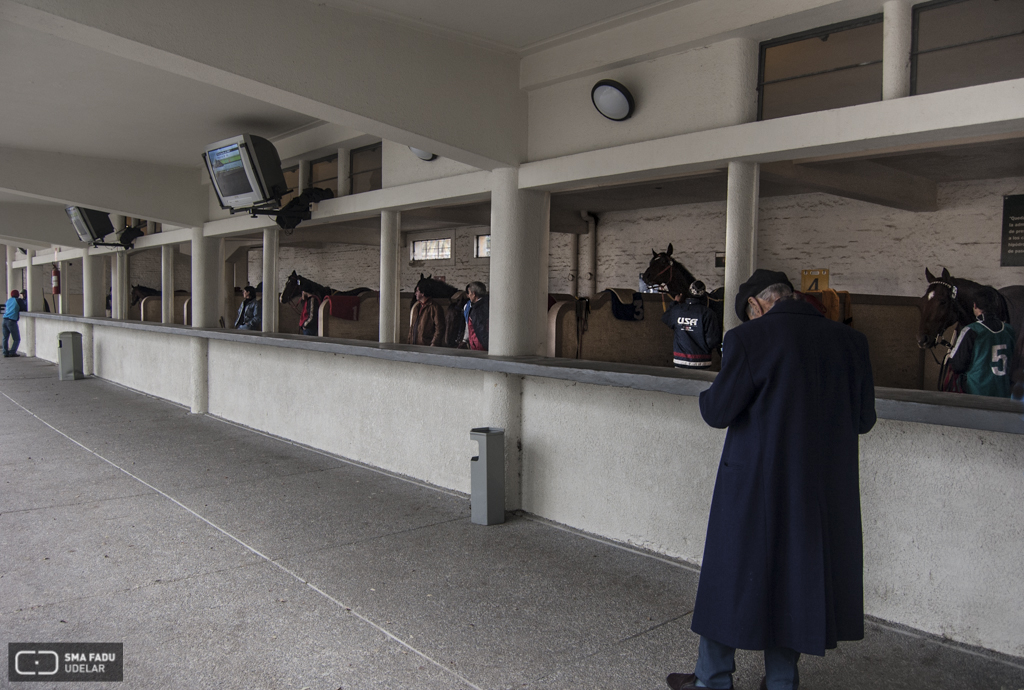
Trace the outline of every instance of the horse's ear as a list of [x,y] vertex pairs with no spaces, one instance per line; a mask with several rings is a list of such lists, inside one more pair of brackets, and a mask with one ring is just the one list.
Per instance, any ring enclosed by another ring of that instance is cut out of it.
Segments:
[[421,272],[420,276],[420,280],[424,280],[425,278],[424,274]]
[[652,249],[652,253],[653,257],[657,258],[658,254],[657,254],[656,250]]
[[292,278],[296,278],[297,276],[296,272],[297,271],[293,270],[290,276]]
[[944,267],[942,271],[942,278],[945,279],[949,279],[952,277],[948,270]]
[[673,252],[673,244],[669,243],[666,254],[669,256],[671,256]]
[[926,268],[926,280],[930,283],[936,282],[935,276],[932,274],[928,268]]

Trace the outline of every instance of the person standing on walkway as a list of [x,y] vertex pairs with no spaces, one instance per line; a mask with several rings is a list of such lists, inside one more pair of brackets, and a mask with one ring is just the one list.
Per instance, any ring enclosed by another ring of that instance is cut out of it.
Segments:
[[[12,290],[9,298],[6,302],[3,314],[2,332],[3,340],[3,357],[18,357],[17,350],[20,343],[20,334],[19,325],[20,313],[22,309],[18,290]],[[12,341],[9,347],[8,343],[9,339]]]
[[1010,398],[1012,386],[1010,368],[1013,361],[1016,337],[1011,327],[996,317],[997,306],[992,295],[980,293],[972,309],[977,320],[963,327],[949,356],[950,365],[954,373],[959,375],[962,390],[967,394]]
[[235,323],[234,328],[242,330],[249,330],[258,331],[262,329],[262,313],[260,301],[256,299],[256,289],[250,285],[243,288],[243,301],[239,308]]
[[726,333],[721,372],[699,399],[700,414],[711,427],[728,429],[715,484],[691,629],[701,636],[695,673],[673,673],[666,678],[670,688],[732,688],[735,649],[764,650],[766,675],[760,687],[770,690],[788,690],[799,687],[797,664],[801,654],[823,655],[839,641],[863,639],[863,556],[859,488],[859,436],[875,425],[874,388],[866,338],[850,327],[824,318],[812,305],[793,299],[792,285],[783,273],[759,269],[740,287],[735,307],[742,324]]
[[315,294],[305,291],[301,291],[301,302],[302,306],[300,316],[300,321],[299,325],[301,334],[311,336],[317,336],[319,331],[318,322],[320,300]]
[[442,346],[445,333],[445,322],[443,309],[425,294],[421,292],[418,285],[414,293],[415,298],[410,317],[410,329],[408,337],[409,344],[431,346]]

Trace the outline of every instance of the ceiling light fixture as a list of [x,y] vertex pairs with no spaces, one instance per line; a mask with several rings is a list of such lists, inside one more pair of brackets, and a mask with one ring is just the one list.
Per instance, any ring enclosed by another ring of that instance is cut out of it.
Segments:
[[409,146],[411,152],[419,158],[424,161],[432,161],[436,159],[437,155],[427,151],[420,149]]
[[618,82],[611,80],[600,80],[593,86],[591,95],[594,106],[604,117],[614,121],[622,121],[630,118],[634,112],[635,104],[633,97],[627,88]]

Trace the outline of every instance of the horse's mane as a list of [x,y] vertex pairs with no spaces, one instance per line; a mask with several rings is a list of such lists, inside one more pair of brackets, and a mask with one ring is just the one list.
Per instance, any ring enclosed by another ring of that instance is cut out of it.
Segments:
[[420,292],[430,298],[443,298],[448,299],[457,292],[459,289],[442,281],[435,279],[430,276],[425,276],[421,273],[420,279],[415,286]]

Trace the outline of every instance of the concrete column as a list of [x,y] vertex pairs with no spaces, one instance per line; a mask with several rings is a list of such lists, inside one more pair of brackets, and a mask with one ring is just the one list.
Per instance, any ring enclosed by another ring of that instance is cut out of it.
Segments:
[[12,248],[6,245],[0,245],[4,247],[4,253],[3,257],[5,263],[3,271],[0,271],[0,297],[5,303],[11,290],[10,285],[11,272],[10,265],[11,258],[10,257]]
[[490,322],[489,353],[496,356],[545,355],[547,334],[546,317],[548,278],[550,212],[550,194],[546,192],[527,191],[518,189],[518,169],[500,168],[491,172],[492,188],[491,221]]
[[175,286],[175,255],[177,250],[175,245],[162,245],[161,250],[161,323],[170,324],[174,322]]
[[146,235],[152,235],[158,233],[158,223],[154,221],[146,221]]
[[217,326],[218,304],[218,287],[220,279],[217,262],[217,251],[220,240],[203,237],[203,227],[193,227],[191,245],[192,253],[192,285],[191,308],[193,328],[212,328]]
[[379,343],[397,343],[400,331],[399,325],[400,311],[400,283],[401,223],[400,213],[396,211],[384,211],[381,215],[380,282],[379,305]]
[[87,376],[97,375],[94,352],[94,329],[93,324],[82,324],[82,339],[83,373]]
[[723,112],[727,113],[728,121],[721,124],[740,124],[756,121],[758,96],[757,88],[760,54],[759,44],[756,40],[744,38],[728,39],[726,43],[733,55],[737,68],[727,79],[723,79],[718,88],[722,91],[723,105]]
[[15,271],[13,264],[16,259],[16,248],[10,245],[6,245],[5,257],[6,255],[5,286],[4,294],[6,300],[12,290],[17,289]]
[[115,272],[117,277],[118,312],[120,316],[116,317],[124,320],[128,319],[128,313],[130,298],[130,279],[128,263],[128,255],[126,250],[117,250],[114,255],[117,267]]
[[27,255],[28,265],[26,269],[26,283],[25,287],[27,307],[29,312],[39,312],[43,311],[42,300],[42,267],[34,265],[32,263],[36,253],[35,250],[29,249]]
[[311,186],[311,168],[310,161],[306,160],[300,160],[298,166],[298,183],[297,192],[300,194]]
[[570,285],[570,294],[578,298],[579,290],[579,234],[573,233],[570,237],[570,275],[569,279]]
[[279,297],[278,278],[279,228],[275,227],[263,229],[263,291],[262,316],[263,332],[272,333],[278,332]]
[[[110,255],[110,285],[111,307],[111,318],[116,319],[125,319],[125,314],[120,311],[121,297],[121,282],[118,273],[120,265],[115,253]],[[108,214],[112,224],[116,241],[116,235],[124,229],[125,225],[124,216],[117,214]],[[108,239],[103,241],[113,241]]]
[[36,357],[36,319],[32,316],[20,319],[21,329],[22,343],[21,347],[27,357]]
[[748,279],[757,266],[757,228],[759,193],[759,166],[756,162],[729,162],[728,177],[726,230],[726,256],[724,302],[724,331],[736,326],[741,322],[735,312],[735,300],[740,285]]
[[70,273],[70,261],[63,260],[58,263],[58,267],[60,274],[60,295],[54,301],[58,303],[57,308],[57,312],[61,314],[70,314],[70,287],[69,283]]
[[909,96],[911,92],[911,54],[913,30],[912,15],[912,2],[908,0],[890,0],[883,4],[884,19],[883,28],[883,52],[882,95],[883,100],[887,100]]
[[205,414],[209,411],[208,372],[208,361],[209,339],[200,337],[192,338],[191,347],[191,384],[190,388],[191,398],[190,411],[195,414]]
[[83,302],[83,316],[88,317],[103,317],[105,313],[105,296],[103,292],[103,261],[101,256],[97,256],[94,248],[86,247],[82,258]]
[[350,149],[338,148],[338,182],[337,187],[338,191],[337,196],[344,196],[349,194],[350,190],[349,186],[350,164]]
[[505,430],[505,510],[518,510],[522,508],[522,453],[521,449],[522,427],[522,376],[491,372],[486,372],[484,376],[485,426],[501,428]]
[[582,269],[584,292],[584,296],[592,298],[596,297],[597,293],[597,254],[598,250],[597,221],[596,217],[588,213],[584,215],[584,219],[587,223],[588,227],[588,241],[584,264]]
[[[235,319],[233,298],[234,294],[236,264],[222,261],[221,301],[222,303],[221,310],[224,321],[224,327],[230,328]],[[226,258],[226,240],[222,240],[222,246],[221,255]]]

